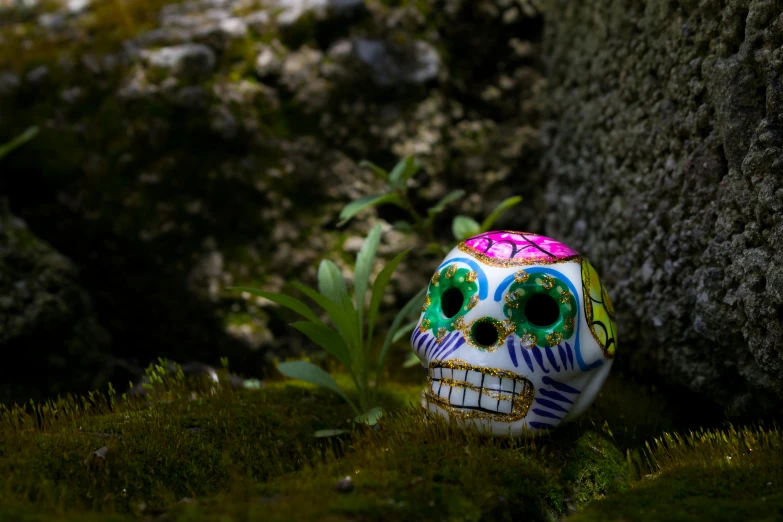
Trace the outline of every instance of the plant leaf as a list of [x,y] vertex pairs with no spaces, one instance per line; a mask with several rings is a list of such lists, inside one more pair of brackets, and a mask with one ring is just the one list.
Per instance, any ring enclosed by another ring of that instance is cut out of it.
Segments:
[[281,306],[283,306],[297,313],[307,319],[315,323],[323,323],[309,307],[297,299],[287,295],[283,294],[268,292],[257,289],[246,287],[228,287],[227,290],[235,290],[250,293],[250,294],[265,298]]
[[421,169],[421,163],[413,156],[407,156],[397,163],[389,175],[389,183],[392,189],[398,189],[404,187],[407,181]]
[[412,230],[413,230],[412,224],[408,222],[403,220],[397,220],[399,221],[395,221],[392,225],[394,229],[403,232],[408,232]]
[[1,159],[8,154],[17,148],[23,145],[35,137],[39,131],[38,127],[33,126],[28,128],[20,135],[11,140],[11,141],[0,146],[0,159]]
[[370,307],[368,312],[367,325],[368,330],[367,337],[368,344],[371,342],[376,320],[382,299],[388,284],[395,270],[404,257],[409,253],[410,248],[400,253],[385,266],[376,278],[373,284],[371,295]]
[[314,301],[328,313],[332,322],[339,333],[349,346],[349,354],[352,351],[351,344],[355,344],[355,338],[354,333],[357,327],[356,315],[351,311],[346,310],[344,304],[334,302],[329,298],[299,283],[295,282],[291,285],[304,293]]
[[324,429],[322,430],[318,430],[314,433],[314,437],[319,438],[323,438],[332,437],[344,434],[349,433],[348,430],[338,429]]
[[387,182],[389,181],[389,175],[386,170],[371,162],[366,160],[362,160],[358,165],[363,168],[368,168],[380,179]]
[[378,369],[382,368],[384,362],[388,351],[392,343],[393,333],[399,328],[402,321],[416,312],[421,310],[428,288],[424,287],[415,295],[411,298],[395,317],[389,329],[383,346],[379,355]]
[[395,343],[405,336],[405,335],[413,330],[418,323],[418,318],[404,325],[397,330],[394,334],[392,338],[392,343]]
[[360,324],[362,324],[362,317],[365,301],[365,296],[373,263],[375,258],[380,241],[382,232],[380,224],[376,224],[368,235],[357,256],[354,274],[354,292],[355,304]]
[[304,334],[311,340],[347,367],[350,367],[350,358],[348,352],[348,348],[344,340],[339,333],[323,324],[318,324],[306,321],[291,323],[291,326]]
[[354,422],[361,423],[371,426],[375,425],[382,416],[383,415],[383,411],[381,407],[374,407],[366,412],[359,415],[354,418]]
[[410,368],[418,365],[419,366],[421,365],[421,361],[418,356],[414,352],[409,352],[405,360],[402,365],[403,368]]
[[338,222],[337,227],[342,226],[358,213],[368,208],[387,203],[399,204],[401,200],[396,193],[389,193],[387,194],[373,195],[360,198],[349,203],[344,207],[340,213],[340,222]]
[[524,199],[520,196],[515,196],[506,199],[498,205],[493,211],[481,224],[480,231],[484,232],[488,231],[499,217],[509,209],[518,204]]
[[321,261],[318,270],[318,282],[319,292],[336,303],[341,303],[343,296],[347,295],[347,289],[345,281],[339,268],[334,262],[326,259]]
[[465,195],[465,191],[461,189],[450,192],[450,193],[445,196],[434,206],[427,210],[430,216],[434,216],[442,212],[448,204],[461,198]]
[[457,215],[452,222],[452,230],[455,240],[462,241],[480,233],[480,226],[476,221],[469,217],[461,215]]
[[283,362],[278,364],[278,370],[287,377],[308,382],[327,389],[336,393],[349,403],[354,410],[357,410],[352,401],[348,398],[340,387],[329,374],[317,366],[306,361],[294,361],[292,362]]

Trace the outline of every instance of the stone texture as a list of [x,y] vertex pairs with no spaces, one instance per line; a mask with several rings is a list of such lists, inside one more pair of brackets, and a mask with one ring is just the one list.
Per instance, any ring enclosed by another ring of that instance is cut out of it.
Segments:
[[778,411],[783,400],[783,146],[783,1],[767,0],[615,2],[608,0],[548,3],[546,40],[551,82],[552,134],[546,161],[547,232],[571,242],[594,262],[611,291],[619,315],[620,341],[618,361],[648,375],[657,374],[718,401],[732,414],[761,414]]
[[5,360],[0,366],[0,403],[16,397],[20,390],[37,399],[53,394],[74,390],[86,391],[102,380],[102,373],[110,359],[108,352],[110,337],[95,317],[91,300],[80,285],[77,270],[73,263],[33,234],[22,220],[8,213],[5,201],[0,201],[0,340]]

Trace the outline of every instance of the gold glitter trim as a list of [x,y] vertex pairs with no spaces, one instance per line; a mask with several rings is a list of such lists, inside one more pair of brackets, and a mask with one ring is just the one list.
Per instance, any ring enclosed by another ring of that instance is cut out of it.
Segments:
[[444,327],[440,327],[437,333],[436,340],[436,344],[441,344],[446,337],[447,333],[447,329]]
[[530,274],[524,270],[518,270],[514,275],[514,281],[517,283],[521,284],[526,282],[529,278]]
[[458,245],[458,249],[470,255],[484,264],[491,266],[507,268],[511,267],[527,265],[542,265],[557,264],[569,262],[578,262],[582,259],[579,254],[562,258],[527,259],[525,258],[501,259],[488,256],[474,248],[469,246],[463,242]]
[[[593,337],[598,344],[605,358],[610,359],[614,358],[616,352],[616,348],[614,353],[609,353],[604,342],[600,338],[595,329],[594,322],[594,317],[592,301],[590,272],[590,268],[595,269],[586,259],[581,259],[581,270],[583,289],[585,316],[588,327]],[[598,282],[601,289],[601,295],[609,298],[599,278]],[[611,320],[613,320],[614,310],[610,300],[610,304],[612,315],[608,314]],[[612,330],[616,331],[616,324]],[[596,278],[598,276],[596,271]]]
[[520,300],[521,296],[516,292],[510,292],[506,295],[505,300],[506,304],[511,308],[518,308],[520,305]]
[[[486,317],[481,317],[474,320],[469,324],[462,328],[463,337],[467,344],[481,351],[488,352],[493,352],[505,343],[507,337],[515,331],[516,326],[512,321],[508,320],[501,322],[495,319]],[[498,339],[494,345],[486,346],[476,343],[471,334],[473,326],[481,322],[486,322],[491,324],[496,330],[498,334]]]
[[452,327],[456,330],[461,330],[465,327],[464,316],[458,316],[452,323]]
[[574,318],[570,317],[566,317],[564,320],[564,326],[565,330],[569,331],[573,331],[574,329]]
[[[436,360],[430,361],[429,370],[428,386],[424,394],[428,407],[430,402],[444,410],[455,419],[464,420],[470,419],[487,420],[511,423],[523,419],[527,414],[532,404],[535,393],[535,387],[531,381],[522,376],[504,369],[476,366],[459,359],[454,359],[445,361]],[[432,392],[433,378],[433,370],[437,368],[445,368],[455,370],[475,371],[485,376],[490,376],[517,381],[521,384],[521,391],[511,396],[505,396],[500,392],[488,390],[481,392],[481,388],[464,381],[460,382],[452,379],[439,379],[442,385],[472,389],[479,392],[482,397],[486,397],[490,400],[511,400],[512,404],[511,414],[480,411],[452,405],[448,398],[442,398]]]
[[457,265],[455,264],[450,264],[445,273],[445,277],[451,279],[455,274],[457,270]]
[[430,322],[428,319],[424,319],[421,323],[419,327],[420,332],[423,333],[427,331],[430,327]]
[[[547,275],[543,275],[540,281],[540,285],[546,290],[550,290],[554,287],[555,283],[554,279],[551,276]],[[536,281],[539,282],[538,278]]]
[[467,305],[465,306],[467,310],[471,310],[472,309],[476,306],[479,301],[479,296],[475,293],[470,299]]
[[552,347],[557,345],[562,341],[563,337],[562,333],[558,332],[553,332],[546,337],[548,345]]
[[560,292],[559,300],[561,304],[565,304],[569,303],[570,299],[571,299],[572,295],[569,290],[565,290]]
[[523,347],[530,349],[534,348],[537,344],[538,340],[537,336],[532,333],[528,332],[520,336],[520,340]]
[[469,271],[465,276],[465,281],[469,283],[472,283],[476,281],[477,277],[477,272],[473,271]]
[[424,312],[428,309],[431,304],[432,300],[430,295],[428,294],[427,294],[424,301],[421,311]]
[[432,275],[431,283],[435,286],[439,286],[440,274],[439,272],[435,272],[433,276]]

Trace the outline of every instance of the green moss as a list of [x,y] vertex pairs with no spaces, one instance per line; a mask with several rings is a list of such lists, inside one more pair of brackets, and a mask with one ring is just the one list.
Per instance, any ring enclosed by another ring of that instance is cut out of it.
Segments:
[[731,427],[723,430],[701,431],[682,436],[665,434],[646,446],[646,455],[653,472],[636,482],[631,490],[593,504],[573,519],[579,521],[625,520],[664,521],[686,521],[698,519],[720,521],[751,520],[779,520],[783,509],[783,493],[779,492],[783,479],[783,434],[777,429],[752,428],[740,430]]
[[[381,396],[386,414],[375,428],[354,425],[349,408],[334,394],[295,382],[266,381],[259,390],[233,390],[225,384],[163,375],[162,367],[152,372],[147,396],[133,398],[95,395],[0,411],[0,518],[26,520],[128,520],[165,514],[167,521],[303,520],[369,520],[388,521],[444,519],[469,521],[555,520],[579,510],[575,520],[686,520],[705,512],[710,519],[741,519],[744,512],[762,519],[780,509],[783,498],[773,487],[783,479],[780,432],[759,430],[699,432],[686,437],[664,435],[643,446],[632,441],[670,420],[672,413],[656,396],[617,376],[610,378],[597,403],[582,420],[535,439],[504,439],[485,436],[474,430],[463,431],[417,406],[422,376],[391,383]],[[345,429],[346,435],[321,440],[313,435],[320,429]],[[334,484],[350,476],[353,490],[339,493]],[[641,450],[638,462],[627,463],[626,450]],[[638,413],[641,405],[660,418],[656,423]],[[623,422],[641,424],[638,433],[627,428]],[[349,377],[337,374],[336,379],[348,388]],[[633,467],[641,469],[643,478],[634,478]]]

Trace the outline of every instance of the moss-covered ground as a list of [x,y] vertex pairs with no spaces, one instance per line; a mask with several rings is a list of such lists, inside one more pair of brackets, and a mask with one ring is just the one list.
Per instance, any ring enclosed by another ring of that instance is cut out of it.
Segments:
[[[170,520],[177,521],[304,520],[493,520],[554,520],[572,516],[574,520],[778,520],[783,510],[783,437],[779,431],[763,427],[694,431],[686,435],[669,435],[673,428],[685,425],[677,410],[653,392],[616,374],[609,380],[600,398],[583,419],[538,439],[502,440],[459,429],[415,406],[422,383],[410,376],[390,385],[382,398],[386,413],[375,428],[354,425],[350,409],[333,394],[289,381],[268,381],[253,389],[234,390],[226,384],[157,375],[146,396],[118,397],[111,393],[2,410],[0,428],[0,520]],[[345,434],[327,439],[314,436],[316,430],[345,429]]]

